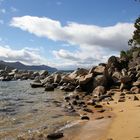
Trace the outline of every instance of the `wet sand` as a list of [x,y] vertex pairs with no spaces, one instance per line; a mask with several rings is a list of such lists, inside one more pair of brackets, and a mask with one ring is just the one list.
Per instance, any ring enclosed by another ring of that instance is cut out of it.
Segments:
[[[102,109],[96,109],[93,107],[94,112],[93,114],[87,113],[87,117],[88,115],[90,118],[90,120],[81,120],[75,121],[78,123],[75,123],[72,127],[64,129],[64,137],[60,140],[99,140],[103,137],[104,137],[107,132],[108,129],[112,121],[112,117],[109,117],[114,115],[110,112],[110,107],[104,107],[105,110],[107,110],[103,113],[97,113],[97,112]],[[101,119],[96,119],[100,117]],[[101,117],[104,117],[102,118]]]
[[101,135],[105,135],[106,131],[106,130],[109,126],[110,122],[110,119],[103,119],[99,120],[93,120],[82,122],[78,125],[72,126],[74,127],[68,130],[65,130],[65,135],[64,135],[65,137],[61,139],[64,140],[94,140],[92,139],[97,140],[98,140],[103,136]]

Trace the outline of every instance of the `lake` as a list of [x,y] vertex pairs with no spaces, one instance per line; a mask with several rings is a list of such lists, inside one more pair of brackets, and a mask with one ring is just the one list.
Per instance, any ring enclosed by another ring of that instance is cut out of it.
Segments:
[[30,81],[26,80],[28,81],[18,81],[4,82],[0,82],[0,139],[3,140],[15,140],[18,136],[31,135],[34,133],[39,132],[43,132],[48,133],[58,129],[59,128],[67,124],[75,119],[75,116],[70,115],[65,111],[63,101],[64,103],[63,98],[65,93],[57,89],[56,90],[52,92],[48,92],[44,91],[44,88],[36,88],[34,89],[30,87]]

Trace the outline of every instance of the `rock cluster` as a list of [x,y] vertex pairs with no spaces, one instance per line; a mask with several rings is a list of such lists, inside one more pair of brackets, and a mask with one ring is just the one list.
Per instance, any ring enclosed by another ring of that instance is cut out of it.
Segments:
[[[112,56],[109,58],[107,63],[102,63],[97,66],[95,66],[88,70],[87,69],[79,68],[71,73],[65,74],[57,72],[49,75],[43,76],[40,78],[39,76],[39,80],[32,83],[31,86],[33,87],[37,87],[44,86],[46,91],[54,90],[56,87],[60,89],[68,92],[77,91],[83,91],[94,96],[101,96],[105,95],[107,90],[111,89],[112,87],[116,87],[122,91],[124,90],[128,90],[134,93],[139,93],[140,91],[140,60],[140,56],[138,52],[133,52],[133,56],[132,58],[128,60],[127,58],[122,57],[118,57]],[[12,71],[11,74],[12,76]]]
[[48,71],[44,70],[38,72],[36,71],[19,70],[15,69],[11,70],[4,69],[6,70],[0,70],[0,81],[4,81],[19,80],[27,80],[29,79],[37,81],[35,80],[39,79],[43,79],[48,75]]

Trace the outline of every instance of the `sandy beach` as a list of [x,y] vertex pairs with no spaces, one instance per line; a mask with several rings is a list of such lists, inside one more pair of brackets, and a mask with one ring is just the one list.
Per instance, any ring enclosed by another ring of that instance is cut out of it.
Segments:
[[[109,102],[109,104],[107,104],[104,102],[101,104],[106,104],[107,108],[110,109],[110,112],[104,113],[101,115],[104,116],[104,119],[98,120],[94,119],[98,116],[94,116],[93,119],[93,120],[82,122],[78,127],[76,126],[71,129],[66,130],[65,133],[65,137],[62,139],[67,140],[94,140],[92,139],[97,140],[140,140],[140,109],[140,101],[134,101],[134,96],[137,96],[140,100],[140,95],[136,94],[132,95],[125,95],[125,102],[118,102],[121,93],[117,91],[114,97],[114,101]],[[108,115],[112,116],[111,118],[107,118]]]
[[126,95],[126,98],[125,96],[126,101],[124,102],[117,102],[119,98],[120,93],[119,92],[115,95],[114,99],[116,99],[112,102],[111,102],[109,106],[112,108],[112,111],[115,115],[111,124],[107,132],[107,134],[100,140],[137,140],[135,139],[139,140],[140,138],[140,101],[134,101],[134,96],[137,96],[140,100],[140,95],[136,95]]

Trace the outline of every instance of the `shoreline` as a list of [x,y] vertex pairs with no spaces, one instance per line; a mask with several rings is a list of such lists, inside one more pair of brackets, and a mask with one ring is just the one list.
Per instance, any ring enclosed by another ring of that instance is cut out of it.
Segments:
[[[64,140],[93,140],[91,139],[98,140],[137,140],[135,139],[139,140],[140,138],[140,133],[139,135],[140,129],[140,114],[139,112],[140,104],[139,100],[134,101],[134,96],[137,96],[140,100],[140,95],[138,94],[130,94],[132,95],[126,94],[125,97],[125,102],[118,102],[121,92],[116,91],[114,98],[114,101],[110,101],[108,106],[107,103],[105,106],[108,108],[110,108],[110,110],[107,115],[111,115],[111,120],[110,118],[108,119],[106,118],[107,116],[103,119],[99,120],[95,120],[95,117],[88,121],[82,122],[83,123],[78,126],[80,127],[70,128],[68,129],[70,130],[65,130],[65,137],[61,139]],[[104,112],[102,115],[104,116]],[[106,103],[103,103],[101,104],[105,104]]]
[[100,140],[105,134],[107,130],[111,123],[111,120],[109,118],[105,118],[107,119],[95,120],[86,121],[79,123],[81,124],[76,125],[71,128],[64,130],[64,137],[60,140],[92,140],[92,139],[96,140]]
[[[64,137],[60,139],[63,140],[94,140],[99,140],[103,138],[106,134],[111,125],[114,118],[114,114],[109,110],[111,110],[110,106],[108,107],[107,108],[106,105],[103,107],[107,110],[103,113],[99,114],[95,112],[95,114],[88,114],[87,116],[91,117],[90,118],[90,120],[77,120],[75,124],[73,126],[63,129],[64,135]],[[104,103],[101,104],[105,104],[105,102]],[[98,110],[97,108],[96,112]]]

